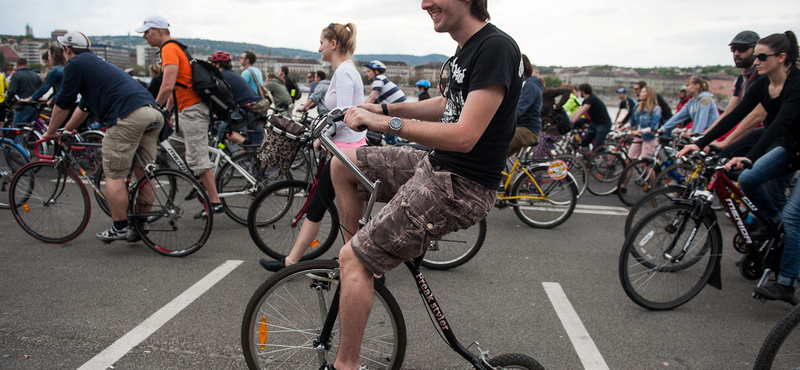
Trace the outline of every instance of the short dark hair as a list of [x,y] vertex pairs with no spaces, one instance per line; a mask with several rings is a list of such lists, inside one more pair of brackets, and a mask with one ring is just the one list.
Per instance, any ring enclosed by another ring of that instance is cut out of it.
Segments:
[[472,0],[471,9],[470,9],[472,14],[482,21],[488,21],[491,19],[488,10],[488,3],[487,5],[488,0]]
[[325,80],[327,76],[325,72],[321,71],[317,71],[316,74],[316,76],[320,78],[321,80]]
[[646,87],[647,85],[645,81],[639,81],[634,84],[637,85],[638,85],[640,89]]
[[584,93],[588,95],[591,95],[592,93],[592,89],[591,85],[587,84],[588,83],[584,83],[579,85],[579,90]]
[[217,61],[213,63],[216,65],[217,65],[223,69],[232,69],[232,66],[230,61]]
[[10,64],[4,64],[2,68],[3,72],[13,70],[13,66]]
[[287,66],[282,66],[281,65],[280,70],[283,71],[284,75],[289,76],[289,70]]
[[27,59],[23,58],[18,58],[16,61],[16,65],[17,67],[21,67],[28,66],[28,63]]
[[246,51],[242,52],[245,54],[245,59],[248,60],[251,65],[254,65],[256,61],[256,56],[254,52],[250,51]]

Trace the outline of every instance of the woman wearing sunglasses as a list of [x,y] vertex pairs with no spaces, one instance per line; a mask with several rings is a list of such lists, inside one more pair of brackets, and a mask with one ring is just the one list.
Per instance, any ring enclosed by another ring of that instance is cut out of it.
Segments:
[[[329,88],[325,96],[325,105],[331,109],[356,106],[364,103],[364,88],[361,76],[354,64],[353,55],[356,45],[356,29],[354,24],[350,23],[343,25],[336,23],[332,23],[321,31],[319,51],[324,61],[330,62],[334,71]],[[321,174],[306,211],[306,217],[302,225],[296,241],[290,254],[283,261],[274,261],[260,260],[262,267],[270,271],[277,271],[285,267],[299,262],[307,249],[314,240],[320,229],[322,219],[328,206],[335,200],[334,188],[330,176],[330,166],[326,165]],[[358,132],[347,127],[342,121],[335,125],[336,135],[333,142],[340,149],[352,148],[366,145],[366,131]],[[318,139],[314,144],[316,149],[321,146]],[[334,129],[326,134],[330,136]]]
[[781,212],[761,185],[767,181],[793,174],[800,166],[800,71],[798,67],[798,43],[795,35],[791,30],[781,34],[774,34],[759,40],[755,48],[756,58],[755,64],[759,74],[769,77],[757,80],[748,90],[741,102],[704,137],[697,141],[697,145],[687,145],[679,155],[702,148],[730,130],[760,103],[768,113],[775,117],[760,139],[745,157],[735,157],[726,164],[726,168],[743,169],[743,161],[753,162],[753,169],[745,170],[739,177],[739,187],[763,214],[774,222],[782,220],[785,233],[785,243],[777,282],[771,286],[755,288],[755,292],[770,300],[783,300],[791,303],[796,302],[794,294],[800,268],[800,187],[795,187]]
[[710,87],[709,82],[697,76],[692,76],[686,80],[685,87],[686,94],[692,98],[686,105],[686,106],[669,119],[658,131],[671,134],[672,129],[679,124],[689,120],[693,122],[690,128],[684,133],[687,137],[693,132],[701,134],[713,124],[719,117],[719,112],[713,98],[713,94],[709,91]]

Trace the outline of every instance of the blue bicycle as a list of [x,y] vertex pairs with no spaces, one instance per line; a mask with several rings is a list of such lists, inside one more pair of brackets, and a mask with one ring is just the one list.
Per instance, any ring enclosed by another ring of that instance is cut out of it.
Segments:
[[29,162],[29,156],[27,151],[16,142],[6,137],[19,134],[19,129],[15,128],[0,128],[0,132],[2,132],[2,137],[0,137],[0,148],[3,150],[0,154],[0,209],[9,209],[8,186],[15,172],[24,165]]

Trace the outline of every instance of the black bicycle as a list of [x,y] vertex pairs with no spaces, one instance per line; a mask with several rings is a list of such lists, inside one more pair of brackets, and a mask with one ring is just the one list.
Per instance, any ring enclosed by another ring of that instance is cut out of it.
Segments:
[[[251,298],[244,313],[241,332],[243,352],[249,369],[317,369],[334,361],[339,347],[339,326],[340,274],[338,262],[334,260],[316,260],[302,262],[280,270],[261,285]],[[374,282],[374,301],[365,329],[360,352],[361,362],[371,369],[400,369],[404,360],[407,341],[406,328],[402,312],[394,297],[379,280]],[[447,319],[424,276],[419,269],[425,255],[405,262],[417,285],[422,299],[438,330],[448,345],[478,369],[544,369],[534,358],[519,354],[506,354],[491,358],[478,347],[479,355],[474,354],[458,342]],[[371,193],[361,225],[369,216],[381,181],[371,182],[333,145],[329,138],[319,135],[322,129],[343,117],[344,112],[337,109],[319,121],[313,129],[313,136],[321,141],[359,180]]]
[[800,368],[800,331],[795,330],[800,322],[800,305],[797,305],[783,318],[779,321],[766,338],[757,356],[753,369],[756,370],[778,370],[785,369],[787,370]]

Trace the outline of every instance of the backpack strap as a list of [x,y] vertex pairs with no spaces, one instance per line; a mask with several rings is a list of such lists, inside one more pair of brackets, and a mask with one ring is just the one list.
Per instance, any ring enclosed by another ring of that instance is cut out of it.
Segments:
[[[173,43],[179,46],[184,52],[190,64],[191,65],[195,60],[195,58],[187,51],[188,47],[185,45],[176,40],[172,39],[171,39],[166,42],[160,47],[159,52],[160,53],[164,46],[168,44]],[[190,87],[182,83],[178,83],[176,79],[175,85],[184,88],[188,88]],[[177,104],[177,100],[175,103]]]

